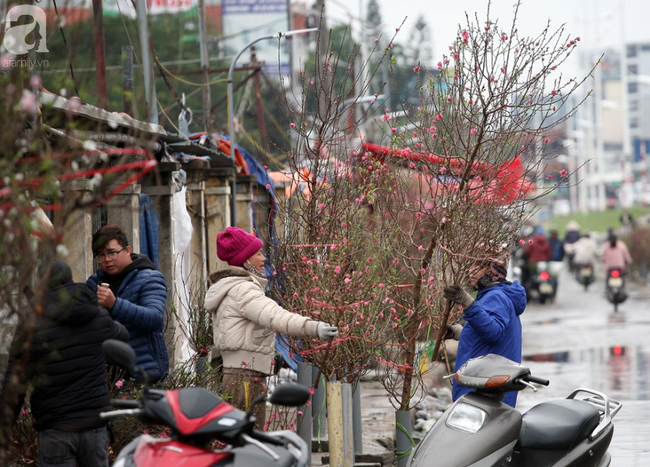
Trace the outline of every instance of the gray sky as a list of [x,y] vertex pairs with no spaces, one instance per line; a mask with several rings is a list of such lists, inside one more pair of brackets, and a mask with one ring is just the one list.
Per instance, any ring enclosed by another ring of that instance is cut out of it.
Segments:
[[[565,34],[581,37],[580,47],[584,50],[593,50],[595,55],[606,47],[619,46],[624,42],[650,42],[650,1],[644,0],[522,0],[517,24],[521,35],[531,36],[539,34],[550,20],[550,28],[554,31],[565,25]],[[424,15],[432,31],[433,37],[434,63],[438,61],[456,36],[459,23],[466,24],[465,11],[473,20],[475,11],[481,21],[487,17],[487,0],[379,0],[386,34],[391,34],[406,16],[406,22],[397,37],[396,42],[406,43],[412,28],[420,14]],[[361,10],[366,17],[367,0],[326,0],[328,15],[347,23],[350,17],[358,18]],[[490,17],[497,20],[504,29],[511,24],[515,0],[492,0]],[[579,71],[577,60],[564,71],[569,74],[575,74]],[[359,27],[357,22],[352,27]]]

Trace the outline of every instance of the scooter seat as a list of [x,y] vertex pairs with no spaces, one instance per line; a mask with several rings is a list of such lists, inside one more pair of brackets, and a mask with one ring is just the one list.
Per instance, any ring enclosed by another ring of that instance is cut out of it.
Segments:
[[596,407],[588,402],[572,399],[564,399],[540,403],[529,410],[522,416],[522,422],[518,442],[519,446],[523,448],[555,450],[570,449],[583,440],[592,432],[599,423],[600,415]]

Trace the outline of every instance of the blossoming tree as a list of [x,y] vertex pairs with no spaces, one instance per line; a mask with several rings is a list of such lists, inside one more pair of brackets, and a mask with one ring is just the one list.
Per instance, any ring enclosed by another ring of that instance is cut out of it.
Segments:
[[[377,361],[389,369],[384,380],[397,408],[404,411],[415,405],[423,355],[417,342],[429,342],[427,360],[439,353],[445,324],[459,315],[447,307],[440,291],[448,283],[468,284],[467,271],[471,262],[492,259],[507,261],[510,251],[518,245],[520,228],[534,211],[534,201],[558,186],[533,191],[536,176],[556,164],[549,148],[552,130],[574,114],[577,107],[570,100],[585,79],[567,78],[560,73],[561,66],[579,45],[580,38],[567,35],[562,28],[552,31],[549,25],[535,37],[522,37],[517,28],[518,3],[512,23],[505,29],[487,13],[486,20],[467,18],[455,41],[433,71],[413,63],[413,72],[419,76],[419,105],[402,105],[400,118],[390,109],[382,113],[389,143],[386,147],[369,144],[358,131],[366,115],[349,111],[343,119],[337,105],[350,95],[360,104],[366,87],[360,78],[337,81],[337,56],[332,49],[319,51],[328,61],[304,72],[303,112],[296,115],[289,128],[297,142],[290,158],[295,183],[301,196],[294,196],[278,209],[285,228],[274,261],[277,266],[274,293],[287,307],[339,325],[340,335],[331,342],[294,342],[294,349],[328,376],[353,381]],[[571,174],[561,171],[560,183],[569,183]],[[309,108],[310,101],[320,102],[319,108]],[[393,61],[388,46],[383,53]],[[348,65],[359,57],[347,56]]]
[[[26,391],[26,367],[37,321],[41,313],[52,262],[58,256],[65,259],[68,253],[64,243],[64,236],[78,212],[95,209],[157,166],[152,154],[139,148],[98,148],[95,143],[81,141],[67,135],[64,131],[75,125],[72,113],[80,107],[80,100],[71,99],[61,128],[52,128],[41,119],[48,106],[40,103],[39,96],[42,91],[40,78],[34,74],[30,79],[27,69],[18,67],[0,75],[0,88],[2,92],[2,111],[0,115],[0,262],[0,316],[3,322],[2,340],[5,345],[11,342],[14,329],[20,327],[22,339],[14,340],[12,366],[7,371],[2,389],[3,401],[0,417],[0,465],[8,465],[16,459],[10,459],[9,446],[13,444],[13,451],[28,464],[35,444],[29,441],[31,433],[20,433],[21,426],[14,429],[14,443],[10,437],[15,409],[21,392]],[[91,188],[82,195],[72,187],[78,179],[84,179]]]

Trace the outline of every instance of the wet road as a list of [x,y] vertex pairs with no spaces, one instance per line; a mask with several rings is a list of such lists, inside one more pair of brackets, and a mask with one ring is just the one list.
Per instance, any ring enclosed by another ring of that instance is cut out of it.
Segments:
[[597,272],[598,280],[586,291],[566,270],[561,273],[556,303],[530,303],[522,316],[524,363],[530,366],[533,375],[549,379],[551,383],[549,387],[539,389],[537,393],[527,390],[520,393],[517,406],[522,411],[541,401],[556,398],[564,398],[576,388],[585,387],[600,391],[624,404],[614,419],[615,430],[610,452],[612,456],[612,467],[650,467],[650,288],[628,284],[629,298],[615,311],[604,295],[603,270]]

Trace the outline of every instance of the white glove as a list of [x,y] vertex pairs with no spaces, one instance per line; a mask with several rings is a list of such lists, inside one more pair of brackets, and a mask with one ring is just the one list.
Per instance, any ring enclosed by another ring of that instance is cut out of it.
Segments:
[[319,322],[317,328],[317,334],[320,339],[325,339],[329,338],[334,337],[339,333],[337,327],[324,322]]

